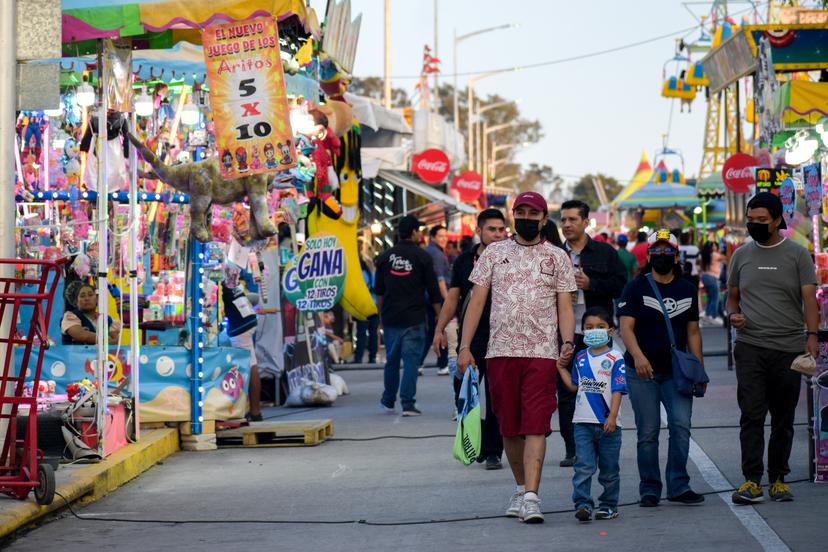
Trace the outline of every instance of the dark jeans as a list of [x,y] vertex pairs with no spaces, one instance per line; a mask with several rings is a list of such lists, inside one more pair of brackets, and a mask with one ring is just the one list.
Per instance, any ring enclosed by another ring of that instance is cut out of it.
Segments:
[[628,390],[637,428],[637,461],[640,478],[639,492],[641,496],[661,497],[662,487],[661,471],[659,464],[659,436],[661,423],[660,404],[663,404],[667,413],[667,423],[669,432],[667,462],[665,474],[667,497],[676,497],[689,490],[689,475],[687,471],[693,399],[677,392],[673,377],[668,375],[656,375],[650,380],[640,379],[634,369],[630,368],[626,372]]
[[795,410],[799,399],[801,375],[789,369],[790,365],[799,353],[785,352],[737,342],[734,351],[737,381],[737,398],[741,413],[740,424],[740,439],[742,458],[742,470],[745,478],[760,484],[764,468],[763,461],[765,444],[764,425],[768,411],[771,416],[771,431],[768,446],[768,474],[771,484],[791,472],[788,463],[793,443]]
[[[557,382],[558,415],[561,435],[565,444],[565,457],[574,457],[576,454],[576,450],[573,420],[575,408],[576,393],[572,392],[562,383],[560,375],[557,375]],[[582,334],[575,334],[575,346],[576,354],[585,349]],[[610,347],[612,347],[612,341],[610,341]]]
[[599,470],[598,479],[603,488],[603,492],[598,499],[600,507],[617,508],[620,488],[620,471],[619,462],[622,437],[622,432],[619,426],[613,433],[605,433],[602,424],[576,423],[575,428],[575,436],[577,444],[577,459],[574,467],[575,471],[573,478],[573,494],[572,498],[576,509],[583,507],[594,508],[594,502],[591,495],[592,476]]
[[357,320],[356,327],[356,346],[354,360],[355,363],[361,363],[364,355],[367,339],[368,359],[368,363],[375,363],[378,349],[378,336],[379,316],[375,316],[365,321]]
[[[422,366],[432,347],[433,342],[436,329],[436,316],[432,305],[428,304],[426,308],[427,314],[425,345],[423,349],[420,361],[420,365]],[[438,367],[442,369],[448,366],[448,348],[442,348],[439,356],[437,362]]]
[[[499,423],[492,409],[492,402],[489,387],[489,380],[486,376],[486,366],[485,351],[478,355],[477,351],[472,353],[476,361],[479,372],[479,377],[484,390],[486,403],[485,418],[481,421],[482,439],[480,456],[484,458],[491,456],[501,457],[503,452],[503,441],[499,427]],[[462,378],[453,378],[455,404],[459,396],[460,388],[462,384]]]
[[[386,348],[386,362],[384,370],[384,391],[382,397],[382,403],[388,407],[394,407],[398,390],[403,410],[415,406],[416,387],[419,367],[419,356],[425,336],[425,325],[421,323],[415,326],[403,328],[384,327],[384,337]],[[400,382],[400,364],[402,360],[403,372],[402,382]]]

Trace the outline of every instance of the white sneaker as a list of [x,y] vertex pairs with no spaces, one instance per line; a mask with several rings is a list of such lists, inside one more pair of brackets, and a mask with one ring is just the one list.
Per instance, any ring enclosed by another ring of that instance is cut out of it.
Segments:
[[437,374],[437,375],[442,376],[446,376],[450,374],[450,371],[448,367],[446,367],[444,368],[438,369]]
[[418,370],[418,374],[421,376],[424,375],[424,368],[421,366]]
[[524,491],[515,491],[510,500],[507,508],[505,513],[506,517],[519,517],[523,505],[524,495]]
[[544,517],[540,509],[540,499],[533,492],[531,496],[526,496],[524,495],[518,518],[525,523],[535,524],[544,522]]

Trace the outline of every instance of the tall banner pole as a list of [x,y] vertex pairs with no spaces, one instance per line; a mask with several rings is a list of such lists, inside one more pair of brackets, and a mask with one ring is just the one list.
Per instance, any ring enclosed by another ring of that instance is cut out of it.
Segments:
[[[138,278],[138,229],[141,211],[138,201],[138,164],[137,151],[135,147],[130,147],[129,165],[130,169],[129,200],[130,222],[128,240],[129,264],[130,314],[130,365],[136,368],[131,372],[131,390],[133,405],[135,437],[137,441],[140,436],[140,408],[139,404],[140,382],[140,352],[141,346],[138,310],[138,297],[139,293]],[[133,112],[131,119],[131,129],[137,129],[137,115]]]
[[107,83],[108,77],[104,62],[104,41],[98,40],[98,87],[99,109],[97,117],[98,127],[96,144],[97,170],[97,202],[96,233],[98,244],[97,280],[98,308],[96,330],[97,363],[96,376],[98,383],[98,392],[96,424],[98,433],[97,450],[101,458],[105,457],[104,441],[108,394],[108,348],[109,344],[108,327],[108,249],[109,231],[107,171],[107,113],[108,109],[107,92]]

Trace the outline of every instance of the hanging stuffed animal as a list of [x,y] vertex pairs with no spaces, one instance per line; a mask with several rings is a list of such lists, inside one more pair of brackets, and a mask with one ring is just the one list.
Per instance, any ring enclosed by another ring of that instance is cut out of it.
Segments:
[[66,140],[63,150],[64,151],[63,168],[65,176],[66,187],[69,188],[73,187],[80,188],[81,164],[79,156],[79,148],[78,143],[72,138]]
[[[107,150],[107,190],[112,191],[125,191],[128,186],[128,178],[125,160],[129,153],[129,146],[126,137],[128,124],[122,113],[108,113],[105,146]],[[98,190],[98,185],[97,141],[94,136],[98,133],[98,115],[93,115],[81,141],[80,150],[88,153],[86,167],[85,183],[88,190]]]
[[306,193],[312,199],[313,203],[320,203],[322,208],[329,217],[337,218],[342,214],[338,203],[332,194],[338,188],[339,182],[333,167],[332,158],[340,153],[340,140],[328,127],[328,118],[321,110],[313,110],[308,113],[313,117],[314,124],[313,133],[310,137],[311,143],[315,148],[310,158],[315,166],[315,183]]

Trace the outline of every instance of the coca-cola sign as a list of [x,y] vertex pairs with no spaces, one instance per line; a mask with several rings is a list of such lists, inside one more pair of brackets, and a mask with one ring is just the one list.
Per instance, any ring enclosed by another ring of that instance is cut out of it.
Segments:
[[737,193],[748,193],[751,186],[755,184],[754,170],[757,165],[756,160],[751,155],[744,153],[736,153],[726,160],[722,169],[722,177],[725,184],[730,191]]
[[411,171],[426,183],[434,185],[442,183],[448,175],[450,170],[450,162],[447,156],[443,151],[435,149],[429,149],[413,156]]
[[473,171],[467,171],[455,176],[452,185],[452,189],[458,193],[461,201],[471,203],[477,200],[483,192],[483,179],[481,175]]

